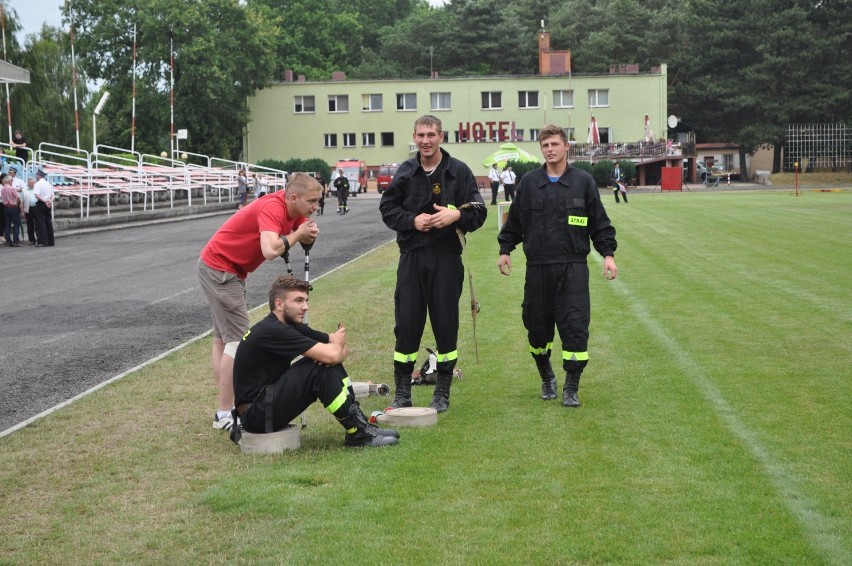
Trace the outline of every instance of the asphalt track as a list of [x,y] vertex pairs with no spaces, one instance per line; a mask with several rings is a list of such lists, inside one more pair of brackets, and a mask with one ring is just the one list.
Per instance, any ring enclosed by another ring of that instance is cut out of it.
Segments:
[[[116,229],[116,225],[105,229],[58,235],[55,248],[0,247],[0,310],[3,314],[0,338],[0,432],[14,426],[211,329],[209,309],[197,282],[196,264],[201,248],[229,215],[218,215]],[[325,215],[316,215],[321,235],[309,254],[311,280],[389,241],[396,236],[381,222],[376,193],[349,198],[350,212],[344,216],[336,215],[336,198],[326,199]],[[270,282],[278,275],[286,272],[283,259],[264,263],[247,281],[249,308],[265,303]],[[298,247],[291,251],[291,265],[296,275],[303,276],[304,254]]]

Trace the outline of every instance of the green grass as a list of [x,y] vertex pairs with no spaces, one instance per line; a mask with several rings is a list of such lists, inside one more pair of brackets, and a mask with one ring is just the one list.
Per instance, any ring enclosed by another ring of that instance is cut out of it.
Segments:
[[[150,563],[189,564],[457,563],[472,564],[843,564],[852,563],[852,460],[850,456],[852,296],[849,290],[852,193],[809,193],[797,198],[785,192],[745,193],[635,194],[627,206],[606,202],[618,232],[618,280],[605,282],[598,257],[590,260],[593,313],[589,364],[579,390],[584,407],[572,411],[542,400],[519,314],[524,270],[522,253],[515,253],[513,277],[497,275],[494,208],[485,228],[470,237],[469,253],[482,310],[476,322],[481,363],[475,364],[471,322],[464,306],[459,351],[464,379],[453,386],[451,408],[433,428],[404,430],[400,446],[373,450],[344,450],[340,426],[317,405],[310,409],[300,451],[272,457],[245,457],[208,423],[215,398],[209,374],[209,339],[202,340],[0,441],[3,531],[0,564]],[[323,329],[344,321],[352,347],[347,367],[354,380],[390,381],[396,248],[391,244],[315,282],[310,323]],[[428,404],[430,389],[415,387],[415,404]],[[363,400],[366,412],[384,407],[388,399]],[[422,347],[433,344],[428,329]]]

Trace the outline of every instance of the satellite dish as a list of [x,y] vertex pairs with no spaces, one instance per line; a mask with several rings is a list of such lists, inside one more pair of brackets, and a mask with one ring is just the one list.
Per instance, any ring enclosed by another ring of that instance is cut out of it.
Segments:
[[668,127],[672,129],[676,127],[679,121],[679,119],[674,115],[670,115],[667,120],[668,126]]

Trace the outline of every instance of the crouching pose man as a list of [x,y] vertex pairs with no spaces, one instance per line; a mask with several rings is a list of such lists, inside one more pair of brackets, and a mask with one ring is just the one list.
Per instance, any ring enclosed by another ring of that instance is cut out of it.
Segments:
[[[340,324],[336,332],[328,334],[312,329],[303,322],[308,309],[309,283],[290,276],[279,276],[269,291],[270,314],[251,328],[242,339],[236,352],[233,377],[237,412],[244,430],[253,434],[280,431],[318,399],[346,430],[344,445],[348,447],[389,445],[398,443],[399,434],[393,430],[380,429],[370,423],[361,410],[342,363],[348,354],[345,328]],[[302,359],[291,365],[292,360],[301,355]]]

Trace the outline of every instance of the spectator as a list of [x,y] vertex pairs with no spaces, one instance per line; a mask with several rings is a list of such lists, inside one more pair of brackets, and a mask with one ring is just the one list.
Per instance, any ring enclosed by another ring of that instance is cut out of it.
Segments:
[[15,149],[16,157],[26,164],[29,157],[29,151],[27,147],[27,140],[23,136],[20,130],[16,130],[11,143],[11,147]]
[[22,202],[25,212],[28,240],[30,245],[37,245],[36,232],[36,205],[37,201],[34,190],[36,179],[32,176],[27,179],[27,186],[23,192]]
[[505,201],[512,201],[514,198],[514,193],[516,176],[512,170],[512,166],[507,166],[501,174],[500,179],[504,187]]
[[464,269],[461,258],[464,234],[478,229],[485,222],[487,211],[470,168],[439,147],[444,139],[441,120],[431,115],[424,115],[415,121],[413,139],[418,149],[417,154],[404,162],[381,197],[380,210],[384,223],[396,232],[400,253],[394,297],[395,317],[395,350],[393,356],[395,395],[391,407],[411,407],[411,379],[427,317],[430,319],[437,348],[437,381],[430,406],[440,412],[448,411],[452,378],[458,355],[459,302],[464,278]]
[[497,169],[497,163],[492,164],[492,168],[489,172],[489,177],[491,188],[492,194],[491,205],[496,205],[497,203],[498,194],[500,182],[500,175]]
[[52,211],[55,194],[53,187],[46,178],[46,173],[40,169],[36,171],[37,181],[34,187],[34,193],[37,200],[36,205],[36,215],[37,247],[54,246],[54,232],[52,218]]
[[[344,445],[348,447],[393,445],[398,443],[399,432],[380,429],[368,421],[361,410],[342,363],[349,354],[345,328],[340,323],[336,332],[328,334],[310,328],[304,321],[308,308],[309,283],[291,276],[279,276],[269,291],[269,314],[245,333],[237,349],[234,364],[234,386],[237,412],[243,429],[251,433],[267,433],[280,431],[318,399],[346,430]],[[298,356],[304,356],[297,363],[291,363]]]
[[4,210],[4,216],[5,220],[4,233],[6,246],[11,247],[20,247],[19,235],[20,231],[20,221],[22,209],[21,200],[18,193],[12,185],[12,177],[9,175],[4,175],[2,179],[2,187],[0,187],[0,197]]
[[240,340],[249,329],[245,284],[246,277],[266,260],[274,260],[298,243],[313,243],[319,232],[315,222],[309,218],[317,210],[321,188],[314,178],[297,172],[290,177],[285,191],[272,193],[232,215],[215,233],[202,251],[198,263],[198,274],[201,287],[206,296],[213,315],[213,334],[212,361],[214,381],[218,389],[217,408],[213,423],[215,429],[230,430],[234,424],[231,412],[234,406],[233,371],[234,357]]
[[239,169],[237,178],[239,203],[238,209],[242,209],[247,203],[248,197],[248,185],[247,181],[246,172],[244,169]]
[[25,195],[23,194],[26,188],[26,184],[17,175],[17,168],[13,166],[9,167],[8,173],[12,179],[12,185],[22,202],[22,215],[20,219],[21,236],[23,236],[23,214],[25,214],[27,207],[25,200],[24,202]]

